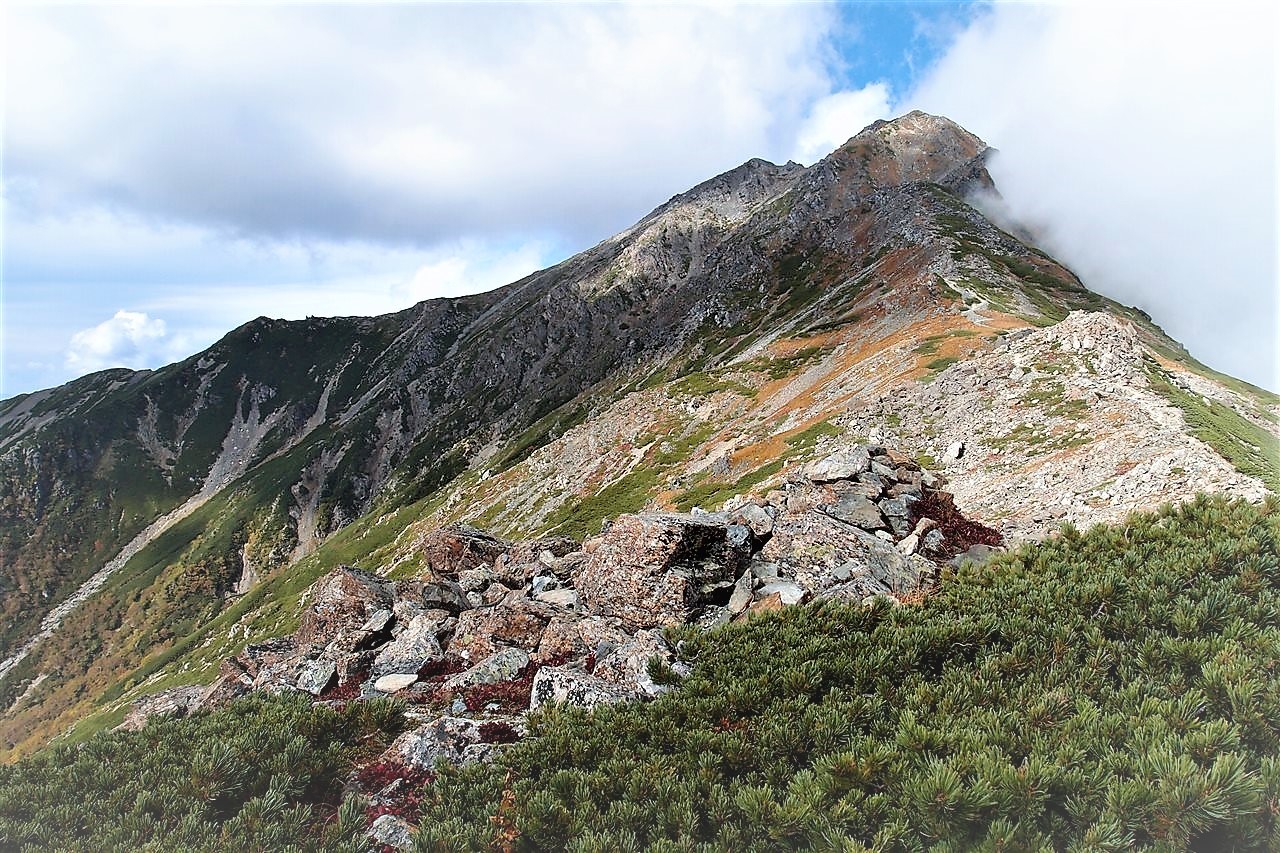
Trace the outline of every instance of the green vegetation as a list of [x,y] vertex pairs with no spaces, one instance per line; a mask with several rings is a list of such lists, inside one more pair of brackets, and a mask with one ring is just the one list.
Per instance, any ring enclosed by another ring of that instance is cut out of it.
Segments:
[[1239,470],[1262,481],[1272,492],[1280,492],[1280,448],[1275,437],[1261,427],[1219,402],[1188,392],[1174,383],[1167,372],[1148,359],[1147,374],[1153,389],[1181,411],[1192,434],[1215,450]]
[[1047,415],[1077,420],[1087,415],[1090,407],[1085,400],[1067,396],[1063,381],[1055,380],[1039,380],[1022,398],[1022,403],[1039,408]]
[[749,493],[754,487],[774,476],[782,471],[785,461],[780,459],[747,473],[732,482],[707,479],[684,493],[673,502],[677,510],[687,512],[696,507],[706,509],[716,509],[727,500],[738,495]]
[[642,509],[649,501],[672,468],[708,439],[714,430],[712,425],[701,425],[672,441],[664,441],[659,449],[646,455],[629,473],[581,500],[567,502],[548,517],[541,532],[569,536],[580,539],[598,533],[602,520]]
[[152,722],[141,732],[102,734],[80,746],[55,748],[13,767],[0,768],[0,849],[95,851],[106,850],[363,850],[364,804],[353,798],[343,802],[342,789],[355,761],[375,757],[405,724],[400,708],[386,701],[351,703],[341,710],[314,705],[304,696],[250,697],[216,713]]
[[793,435],[786,438],[786,443],[792,450],[803,452],[813,449],[821,438],[837,436],[841,434],[840,429],[826,420],[822,420]]
[[834,606],[795,608],[706,634],[682,632],[683,649],[695,668],[679,690],[650,704],[543,712],[534,719],[535,737],[515,747],[498,767],[448,771],[428,797],[420,850],[485,849],[497,833],[489,821],[508,792],[498,823],[518,830],[517,849],[762,851],[779,849],[968,850],[1278,849],[1280,836],[1273,805],[1280,796],[1280,553],[1279,507],[1204,499],[1189,507],[1136,517],[1126,526],[1075,533],[950,577],[939,593],[917,606]]
[[942,371],[961,360],[958,356],[947,356],[931,360],[925,364],[928,373],[920,380],[924,382],[931,382]]

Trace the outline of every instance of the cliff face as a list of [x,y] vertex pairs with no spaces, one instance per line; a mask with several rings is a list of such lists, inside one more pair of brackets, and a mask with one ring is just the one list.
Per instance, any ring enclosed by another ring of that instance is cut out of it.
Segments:
[[384,317],[253,321],[197,356],[154,372],[109,371],[0,403],[0,697],[5,748],[28,749],[80,718],[115,713],[122,697],[203,673],[249,639],[290,631],[301,591],[324,570],[343,562],[409,575],[423,564],[416,545],[430,527],[449,521],[480,521],[508,535],[594,534],[602,518],[645,507],[687,509],[776,484],[791,465],[861,440],[885,441],[947,468],[962,509],[1014,538],[1044,535],[1063,519],[1084,523],[1210,489],[1257,495],[1276,484],[1276,398],[1206,371],[1139,313],[1094,294],[1054,259],[993,225],[965,199],[992,186],[983,142],[946,119],[916,113],[869,127],[811,168],[753,160],[668,201],[628,230],[558,265],[487,294],[430,301]]

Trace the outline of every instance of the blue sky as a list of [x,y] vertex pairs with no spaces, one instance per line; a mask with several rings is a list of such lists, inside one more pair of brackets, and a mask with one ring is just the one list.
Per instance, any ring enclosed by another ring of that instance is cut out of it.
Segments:
[[8,10],[5,73],[2,398],[108,366],[155,367],[193,353],[255,315],[378,314],[424,299],[490,289],[576,252],[630,224],[673,194],[754,156],[812,162],[872,121],[918,107],[952,116],[1002,151],[993,169],[1012,213],[1037,225],[1050,247],[1098,290],[1146,309],[1206,362],[1275,388],[1274,16],[1259,5],[1221,14],[1143,6],[1043,6],[934,3],[744,5],[520,5],[26,7]]

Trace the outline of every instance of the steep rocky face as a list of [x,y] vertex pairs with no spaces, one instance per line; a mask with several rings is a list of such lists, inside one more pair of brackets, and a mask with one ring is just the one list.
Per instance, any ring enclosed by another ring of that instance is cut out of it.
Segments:
[[[1275,478],[1276,399],[1203,370],[1140,313],[1098,297],[1055,260],[995,226],[965,200],[974,189],[991,189],[984,142],[945,119],[916,113],[869,127],[811,168],[753,160],[668,201],[630,229],[548,270],[487,294],[427,302],[388,317],[252,322],[188,361],[153,372],[110,371],[0,404],[0,704],[4,746],[28,749],[84,716],[122,714],[123,699],[212,670],[238,647],[295,629],[302,589],[340,562],[409,580],[445,557],[427,544],[441,525],[466,521],[518,539],[551,535],[556,554],[622,513],[716,508],[737,494],[768,492],[798,465],[873,438],[955,472],[957,505],[1012,538],[1044,535],[1064,518],[1084,523],[1210,488],[1256,494]],[[492,622],[468,623],[442,587],[436,608],[461,622],[476,651],[492,643]],[[837,496],[847,521],[875,513],[850,493]],[[429,625],[420,623],[403,660],[431,648]],[[799,531],[807,537],[828,523],[823,516]]]

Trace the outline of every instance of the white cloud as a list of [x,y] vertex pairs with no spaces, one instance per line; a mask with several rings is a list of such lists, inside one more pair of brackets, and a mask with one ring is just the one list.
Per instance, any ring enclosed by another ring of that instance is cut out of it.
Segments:
[[828,154],[874,121],[892,117],[889,86],[883,82],[876,82],[858,90],[838,92],[815,101],[797,133],[793,159],[806,165],[810,165]]
[[430,4],[348,7],[25,7],[10,14],[5,188],[11,197],[32,208],[105,206],[257,237],[394,241],[430,245],[449,239],[552,230],[588,242],[609,235],[676,192],[754,156],[785,156],[808,100],[828,92],[829,31],[837,10],[820,4],[788,6],[519,5],[504,7]]
[[113,367],[128,367],[137,368],[153,366],[155,359],[174,346],[164,320],[141,312],[119,310],[109,319],[89,328],[78,331],[72,335],[65,356],[67,367],[81,374]]
[[963,32],[898,111],[916,107],[950,116],[1001,150],[990,168],[1011,212],[1040,230],[1047,248],[1075,269],[1092,289],[1142,308],[1201,359],[1219,369],[1272,388],[1280,387],[1276,361],[1277,267],[1275,84],[1276,20],[1270,5],[1115,4],[997,5]]

